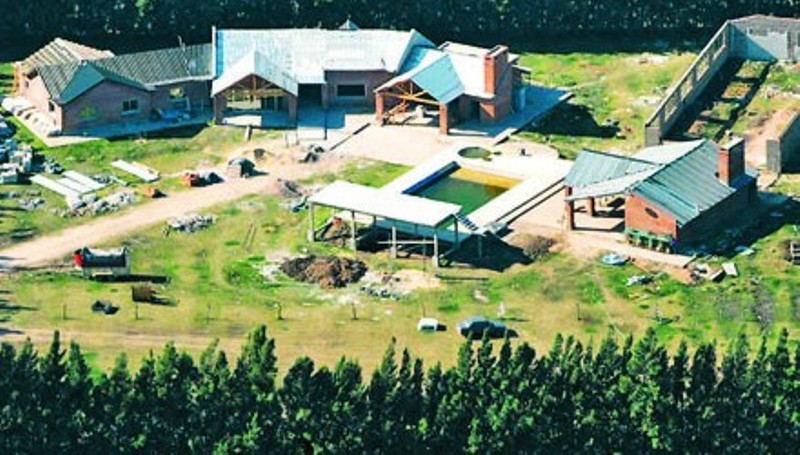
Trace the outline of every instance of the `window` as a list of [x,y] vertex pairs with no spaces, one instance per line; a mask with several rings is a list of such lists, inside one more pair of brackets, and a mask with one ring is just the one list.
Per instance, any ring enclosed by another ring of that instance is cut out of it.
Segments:
[[646,206],[645,211],[650,217],[655,218],[659,218],[659,216],[657,212],[651,208]]
[[135,114],[139,112],[139,105],[138,100],[134,99],[129,99],[131,100],[126,100],[122,102],[122,115],[130,115]]
[[55,103],[52,101],[48,101],[48,112],[52,112],[51,113],[55,111]]
[[176,87],[171,89],[170,88],[169,95],[171,100],[174,101],[184,101],[185,99],[185,92],[183,87]]
[[366,93],[366,89],[365,85],[361,84],[347,84],[343,85],[337,85],[337,97],[365,97]]

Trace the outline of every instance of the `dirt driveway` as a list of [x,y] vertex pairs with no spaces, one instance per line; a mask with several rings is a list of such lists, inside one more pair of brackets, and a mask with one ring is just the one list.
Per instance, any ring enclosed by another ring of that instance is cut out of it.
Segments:
[[197,188],[173,194],[166,198],[151,201],[121,213],[108,216],[0,250],[0,271],[13,269],[46,265],[60,259],[81,247],[100,244],[111,239],[163,222],[170,218],[197,211],[255,194],[269,194],[277,191],[278,185],[274,185],[276,178],[289,179],[300,179],[321,172],[328,172],[341,166],[346,160],[333,156],[328,156],[313,164],[286,164],[271,168],[271,175],[254,177],[247,179],[236,179],[206,187]]

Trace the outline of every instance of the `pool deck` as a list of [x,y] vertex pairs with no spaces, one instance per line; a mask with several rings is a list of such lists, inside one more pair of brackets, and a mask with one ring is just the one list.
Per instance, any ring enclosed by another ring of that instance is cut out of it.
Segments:
[[[535,155],[529,156],[495,155],[489,160],[463,158],[458,153],[464,146],[455,146],[442,151],[386,185],[380,190],[395,193],[403,193],[447,169],[454,163],[461,167],[520,180],[521,182],[469,214],[465,214],[465,218],[478,229],[471,229],[460,222],[459,229],[461,233],[481,233],[487,230],[490,224],[498,222],[505,222],[545,201],[549,196],[563,187],[563,180],[570,168],[570,162],[551,156]],[[447,235],[442,238],[451,241],[455,240],[454,236]],[[459,236],[459,240],[464,240],[468,236]]]

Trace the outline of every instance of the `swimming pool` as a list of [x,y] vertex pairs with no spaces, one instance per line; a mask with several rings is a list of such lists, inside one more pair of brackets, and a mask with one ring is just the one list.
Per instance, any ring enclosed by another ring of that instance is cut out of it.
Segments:
[[516,185],[519,181],[515,179],[459,166],[452,166],[447,172],[440,174],[434,179],[428,180],[425,184],[413,188],[410,194],[430,199],[462,205],[462,212],[467,215]]

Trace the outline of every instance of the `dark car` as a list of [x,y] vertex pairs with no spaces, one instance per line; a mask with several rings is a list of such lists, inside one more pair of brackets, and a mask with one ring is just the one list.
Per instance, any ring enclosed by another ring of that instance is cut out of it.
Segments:
[[491,340],[492,339],[508,337],[517,337],[518,335],[516,331],[507,327],[503,322],[475,316],[467,319],[458,324],[458,330],[460,334],[466,338],[474,340],[482,339],[485,332]]

